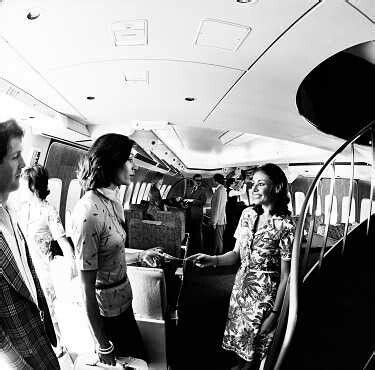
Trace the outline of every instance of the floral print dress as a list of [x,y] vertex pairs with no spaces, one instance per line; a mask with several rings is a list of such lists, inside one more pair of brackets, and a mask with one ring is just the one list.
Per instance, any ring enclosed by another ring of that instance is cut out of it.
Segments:
[[254,224],[257,218],[257,213],[251,207],[244,209],[234,236],[237,240],[235,250],[240,251],[241,265],[236,276],[231,296],[227,322],[224,334],[223,343],[223,349],[234,351],[240,357],[249,362],[264,357],[271,342],[273,333],[266,335],[260,335],[259,331],[264,320],[272,310],[280,280],[281,259],[288,261],[291,257],[292,245],[295,229],[292,219],[288,216],[283,217],[272,216],[264,227],[253,233]]
[[58,213],[54,207],[45,200],[41,200],[34,196],[31,201],[24,204],[19,218],[26,234],[30,246],[29,250],[44,293],[45,295],[53,322],[57,322],[55,311],[55,304],[56,296],[51,273],[51,244],[52,240],[57,240],[66,235],[65,231]]

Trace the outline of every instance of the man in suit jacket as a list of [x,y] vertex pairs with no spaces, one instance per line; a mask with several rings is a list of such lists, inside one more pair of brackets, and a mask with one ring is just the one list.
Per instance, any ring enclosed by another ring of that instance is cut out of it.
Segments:
[[22,169],[25,165],[22,155],[22,145],[23,131],[14,120],[0,123],[0,363],[7,368],[22,369],[59,369],[60,367],[51,345],[56,346],[56,338],[46,301],[28,251],[28,247],[14,215],[7,203],[10,192],[17,190],[19,186],[19,180]]
[[223,237],[225,229],[226,223],[226,214],[227,192],[224,186],[225,180],[224,176],[220,174],[215,174],[213,178],[214,185],[216,189],[211,201],[211,215],[210,222],[213,228],[214,232],[214,255],[223,254]]
[[189,254],[191,254],[203,251],[203,237],[202,233],[203,211],[203,206],[205,205],[207,198],[207,191],[206,187],[202,185],[202,176],[199,174],[194,174],[193,179],[194,185],[190,192],[187,195],[187,199],[193,200],[188,203],[189,207],[190,231],[190,249]]

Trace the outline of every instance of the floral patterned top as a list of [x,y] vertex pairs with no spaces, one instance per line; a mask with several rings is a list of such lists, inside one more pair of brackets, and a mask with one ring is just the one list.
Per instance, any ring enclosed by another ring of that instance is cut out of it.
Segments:
[[242,214],[234,236],[239,241],[236,245],[235,250],[239,250],[241,259],[243,265],[247,265],[253,270],[272,272],[278,272],[280,269],[280,259],[287,260],[291,260],[292,244],[294,237],[295,227],[292,218],[289,216],[283,217],[274,215],[269,219],[267,224],[262,228],[257,230],[254,236],[252,230],[258,214],[250,207],[244,210]]
[[28,241],[33,244],[35,248],[31,248],[31,253],[34,260],[40,261],[40,259],[45,259],[50,257],[50,244],[52,240],[57,240],[66,235],[58,211],[46,200],[41,200],[34,196],[31,200],[23,205],[19,216],[21,224],[26,233]]
[[[122,224],[123,215],[118,215],[118,204],[116,203],[114,191],[112,199],[106,196],[99,191],[89,190],[78,202],[73,212],[72,227],[72,237],[76,250],[76,259],[78,269],[85,271],[97,270],[96,285],[96,295],[101,315],[108,317],[118,316],[123,312],[130,307],[132,300],[132,292],[130,283],[127,277],[127,271],[125,253],[125,247],[126,233]],[[112,284],[116,286],[103,289],[98,287],[108,286]],[[110,190],[106,188],[106,195],[109,195]]]

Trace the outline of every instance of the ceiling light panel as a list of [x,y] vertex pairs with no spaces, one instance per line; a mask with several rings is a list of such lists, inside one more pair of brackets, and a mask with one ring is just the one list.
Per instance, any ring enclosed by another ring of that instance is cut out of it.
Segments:
[[237,51],[251,31],[251,27],[247,26],[224,21],[212,19],[205,19],[201,21],[196,38],[193,44],[197,46],[213,47],[225,50],[233,51]]
[[123,46],[128,46],[147,45],[148,41],[148,33],[147,20],[132,20],[127,21],[122,21],[116,22],[112,24],[112,30],[114,39],[114,43],[116,47]]

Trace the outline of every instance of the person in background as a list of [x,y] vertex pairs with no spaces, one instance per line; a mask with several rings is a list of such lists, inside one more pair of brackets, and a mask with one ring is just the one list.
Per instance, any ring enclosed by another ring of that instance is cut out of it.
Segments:
[[67,238],[58,212],[46,199],[49,193],[48,186],[48,181],[49,177],[48,172],[43,166],[37,164],[25,169],[22,176],[26,181],[29,189],[32,194],[31,199],[20,208],[20,219],[23,219],[22,227],[25,233],[30,246],[30,253],[48,303],[58,342],[56,353],[58,358],[65,352],[62,343],[61,333],[55,311],[55,305],[56,295],[51,272],[51,262],[54,257],[51,247],[53,241],[57,241],[62,251],[71,272],[71,277],[76,276],[76,271],[73,251],[72,247]]
[[0,288],[0,361],[6,368],[23,369],[60,369],[59,364],[51,345],[56,346],[56,338],[47,303],[33,265],[26,241],[18,225],[14,212],[8,204],[9,194],[18,189],[22,169],[25,165],[22,155],[22,147],[23,129],[13,120],[0,123],[0,259],[1,263]]
[[224,247],[225,251],[233,250],[235,243],[236,239],[234,237],[234,233],[235,231],[244,206],[243,203],[240,203],[240,196],[246,192],[246,185],[242,181],[238,182],[235,178],[231,177],[226,180],[227,201],[226,208],[226,217],[227,223],[226,228],[224,234]]
[[203,206],[205,205],[207,198],[207,191],[206,187],[202,183],[202,176],[199,174],[195,174],[193,177],[193,187],[187,195],[188,203],[189,224],[191,251],[203,251],[203,236],[202,232],[203,214]]
[[166,211],[167,209],[161,196],[160,191],[163,181],[164,175],[158,172],[156,173],[155,173],[152,179],[152,183],[149,194],[148,195],[149,204],[146,211],[146,214],[153,218],[152,214],[158,211]]
[[221,174],[214,174],[213,179],[214,185],[216,189],[211,200],[211,211],[210,224],[212,225],[214,232],[214,254],[218,255],[223,253],[223,238],[226,225],[226,212],[227,194],[226,190],[224,186],[225,180],[224,176]]
[[289,200],[287,179],[284,173],[277,165],[269,163],[259,167],[255,170],[253,178],[252,197],[254,205],[245,209],[242,214],[235,233],[236,243],[234,250],[219,256],[211,256],[203,254],[196,254],[189,258],[199,267],[230,265],[240,262],[241,264],[236,276],[231,296],[227,322],[223,340],[223,348],[235,352],[238,357],[238,370],[258,369],[262,360],[265,356],[272,339],[273,332],[276,326],[282,303],[290,270],[290,262],[295,228],[288,207]]
[[79,270],[82,287],[83,301],[92,331],[97,344],[97,351],[100,362],[110,365],[116,365],[116,356],[124,357],[129,356],[145,359],[145,355],[142,341],[132,308],[132,291],[127,274],[127,262],[143,261],[153,266],[160,255],[154,251],[144,251],[137,253],[126,254],[125,246],[126,238],[124,212],[123,207],[116,195],[116,189],[122,185],[129,185],[134,174],[135,168],[133,161],[132,147],[136,142],[123,135],[111,133],[102,136],[97,139],[82,159],[79,166],[78,177],[82,188],[85,193],[78,202],[73,212],[72,227],[72,239],[75,246],[77,266]]

